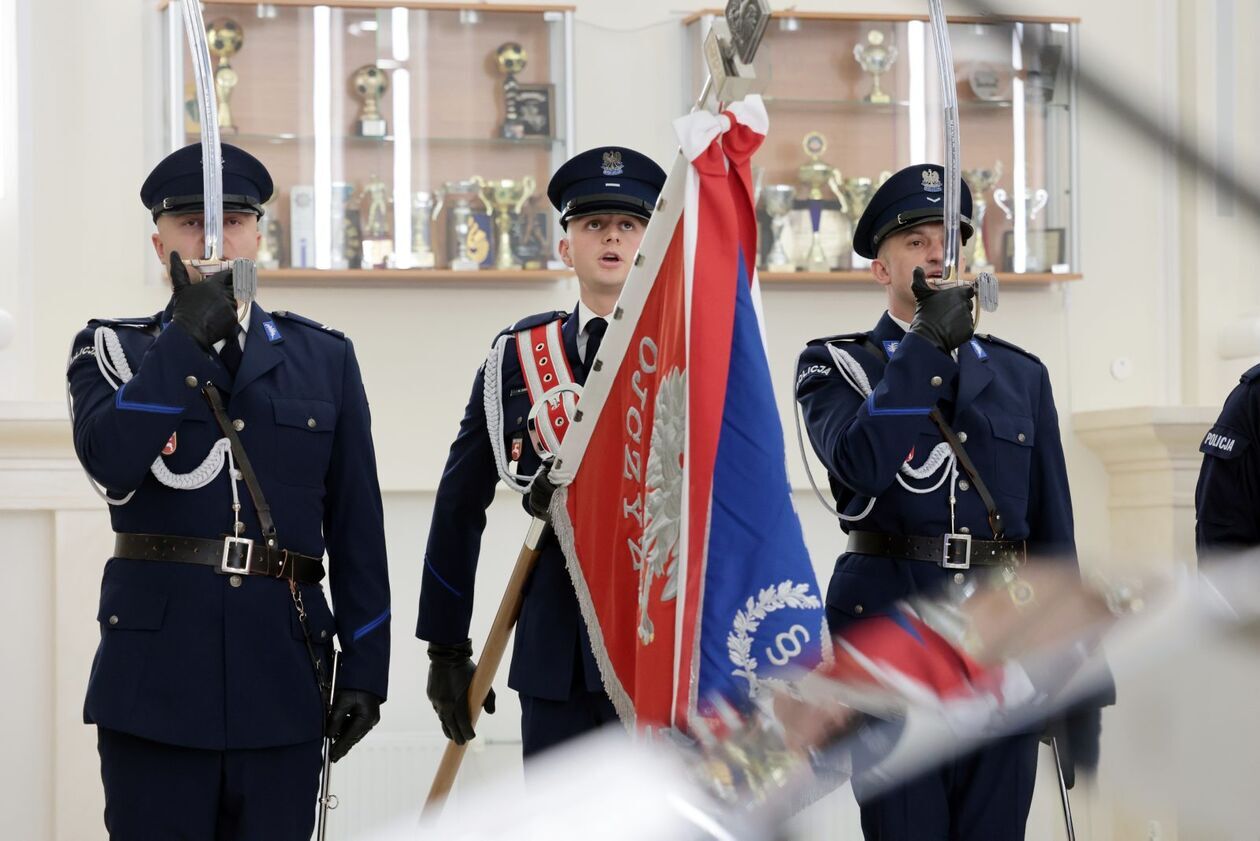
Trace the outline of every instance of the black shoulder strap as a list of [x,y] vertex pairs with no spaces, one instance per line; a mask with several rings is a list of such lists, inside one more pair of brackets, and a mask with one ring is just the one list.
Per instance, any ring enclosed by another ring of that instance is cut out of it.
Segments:
[[933,407],[929,417],[937,426],[957,457],[964,470],[971,479],[987,510],[989,523],[994,535],[994,539],[1001,540],[1004,535],[1004,523],[995,501],[957,435],[945,420],[938,407]]
[[257,511],[263,537],[268,548],[278,550],[280,547],[277,533],[270,509],[248,456],[239,438],[228,417],[217,388],[213,383],[207,383],[203,391],[222,433],[229,441],[235,459]]

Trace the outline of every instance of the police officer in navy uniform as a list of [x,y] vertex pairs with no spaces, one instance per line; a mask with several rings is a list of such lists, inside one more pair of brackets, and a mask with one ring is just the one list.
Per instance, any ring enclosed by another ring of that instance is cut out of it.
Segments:
[[[872,261],[871,272],[887,292],[888,309],[872,330],[810,341],[799,359],[796,393],[813,448],[825,466],[849,547],[836,563],[826,597],[827,616],[833,633],[862,618],[882,614],[899,598],[965,584],[975,575],[1004,566],[1016,569],[1030,557],[1075,565],[1073,516],[1056,409],[1046,367],[1032,354],[993,336],[973,335],[972,287],[937,288],[929,282],[944,275],[943,169],[926,163],[901,170],[878,189],[855,228],[853,250]],[[1022,838],[1033,792],[1038,744],[1037,733],[1017,734],[951,762],[891,791],[870,797],[855,785],[866,839]],[[932,413],[951,429],[975,468],[976,476],[961,462]],[[963,242],[971,235],[971,194],[964,183],[961,200]]]
[[[477,372],[466,411],[440,481],[424,561],[417,636],[429,642],[428,693],[447,737],[460,744],[474,737],[466,696],[474,667],[469,630],[481,536],[498,481],[524,493],[541,464],[526,427],[532,398],[517,343],[532,330],[557,329],[573,380],[583,384],[665,179],[665,172],[645,155],[622,147],[603,147],[578,154],[555,172],[547,191],[566,233],[559,246],[560,257],[577,275],[581,295],[573,313],[549,312],[527,317],[497,335],[488,360]],[[615,710],[605,694],[561,549],[550,537],[525,588],[508,681],[521,700],[523,753],[527,759],[567,739],[616,720]],[[540,380],[557,373],[554,359]],[[494,697],[491,692],[483,708],[493,713]]]
[[[169,270],[173,293],[165,310],[149,317],[93,320],[74,338],[67,375],[73,403],[73,436],[78,457],[109,503],[116,549],[104,568],[98,618],[102,635],[88,683],[84,720],[97,725],[109,836],[116,841],[258,839],[308,841],[315,821],[322,738],[327,730],[337,760],[376,723],[386,694],[390,604],[381,504],[366,395],[352,344],[342,333],[300,316],[234,300],[231,270],[200,279],[179,258],[201,256],[204,244],[200,145],[178,149],[155,167],[140,192],[156,223],[153,246]],[[223,145],[224,257],[254,258],[259,244],[258,221],[274,186],[263,164],[239,148]],[[231,453],[206,396],[215,388],[246,459]],[[343,651],[330,713],[326,706],[334,634]],[[265,539],[250,482],[256,485],[275,530]],[[326,551],[333,612],[321,584]]]
[[1216,422],[1204,436],[1200,449],[1203,459],[1196,489],[1196,547],[1201,559],[1209,559],[1212,555],[1239,551],[1260,545],[1260,459],[1256,443],[1260,438],[1260,364],[1243,373],[1238,385],[1231,391]]

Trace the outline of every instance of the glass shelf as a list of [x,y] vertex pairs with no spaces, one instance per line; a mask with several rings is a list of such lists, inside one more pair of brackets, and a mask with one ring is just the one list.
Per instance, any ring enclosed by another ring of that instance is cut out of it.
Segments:
[[[564,138],[534,138],[512,139],[478,137],[474,138],[456,137],[414,137],[410,139],[413,146],[473,147],[500,150],[510,148],[549,149],[565,146]],[[253,133],[224,133],[220,136],[223,142],[238,144],[262,143],[277,145],[314,145],[317,139],[312,136],[303,136],[290,133],[265,134]],[[351,134],[337,134],[334,142],[367,147],[395,144],[396,138],[392,135],[377,137],[363,137]],[[188,142],[197,142],[200,136],[195,133],[188,133]]]
[[[852,110],[875,114],[889,114],[909,109],[911,105],[910,101],[896,100],[886,103],[874,103],[861,99],[786,97],[771,95],[765,95],[762,100],[769,106],[777,106],[826,110]],[[961,111],[971,110],[1006,109],[1013,107],[1013,102],[1007,98],[999,100],[960,100],[958,104]],[[1065,103],[1044,102],[1030,99],[1025,102],[1025,108],[1038,110],[1049,108],[1066,110],[1069,106]]]

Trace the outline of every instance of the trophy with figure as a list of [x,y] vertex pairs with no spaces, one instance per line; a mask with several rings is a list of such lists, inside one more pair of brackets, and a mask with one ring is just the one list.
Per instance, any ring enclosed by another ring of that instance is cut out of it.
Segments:
[[218,123],[221,132],[234,133],[238,131],[232,116],[230,102],[234,90],[239,80],[237,73],[230,65],[230,59],[243,47],[244,37],[243,28],[236,21],[229,18],[219,18],[207,25],[207,45],[210,53],[218,59],[218,64],[214,74],[214,80],[218,109]]

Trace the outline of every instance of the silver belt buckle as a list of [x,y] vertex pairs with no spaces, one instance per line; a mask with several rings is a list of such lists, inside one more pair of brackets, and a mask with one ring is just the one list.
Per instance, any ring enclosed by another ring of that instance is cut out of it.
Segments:
[[252,574],[252,557],[254,546],[254,539],[231,536],[224,536],[224,548],[219,571],[225,574]]
[[[972,536],[968,534],[951,533],[943,535],[943,550],[940,565],[944,569],[965,570],[970,568],[970,563]],[[953,559],[955,544],[962,543],[962,561],[957,561]]]

